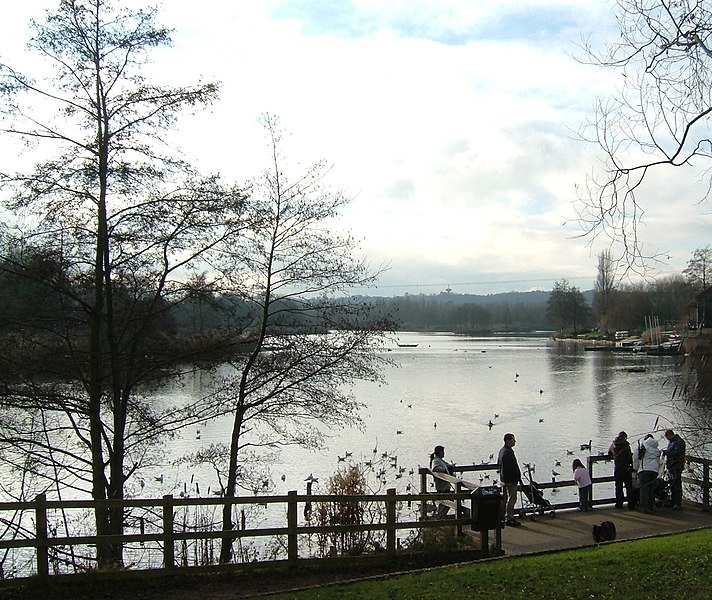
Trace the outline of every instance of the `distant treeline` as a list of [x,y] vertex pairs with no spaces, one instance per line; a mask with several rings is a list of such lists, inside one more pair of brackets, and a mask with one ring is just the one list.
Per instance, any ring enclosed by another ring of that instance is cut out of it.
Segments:
[[[407,295],[396,297],[355,296],[341,303],[344,313],[341,318],[333,314],[325,315],[319,307],[319,299],[315,298],[313,310],[302,305],[300,310],[290,310],[289,301],[283,299],[281,308],[270,326],[272,335],[293,331],[324,331],[335,327],[338,322],[340,328],[349,327],[348,306],[368,305],[370,312],[388,320],[394,329],[424,331],[450,331],[458,333],[488,334],[499,331],[551,330],[555,328],[547,314],[548,291],[478,295],[446,293],[434,295]],[[51,260],[29,265],[35,280],[14,276],[11,270],[0,268],[1,299],[4,308],[0,324],[0,332],[46,331],[67,327],[68,321],[78,320],[83,292],[80,285],[69,283],[65,278],[64,285],[78,287],[72,295],[78,299],[77,306],[68,306],[66,296],[41,283],[51,276],[61,281],[60,266]],[[238,332],[249,330],[260,307],[240,297],[202,292],[184,295],[179,301],[165,303],[159,319],[153,321],[153,330],[161,336],[210,335],[218,330]],[[116,305],[146,302],[120,294]],[[583,293],[589,302],[593,292]]]
[[[547,304],[551,293],[547,291],[513,292],[488,295],[445,294],[431,295],[409,295],[394,297],[374,297],[358,296],[350,299],[351,303],[368,305],[384,318],[390,319],[396,329],[403,331],[449,331],[457,333],[490,334],[499,331],[512,332],[517,331],[554,330],[555,326],[547,315]],[[173,308],[170,312],[173,326],[183,331],[204,332],[225,326],[226,315],[232,315],[230,326],[234,326],[245,322],[254,308],[234,298],[225,299],[215,298],[190,299]],[[333,319],[328,323],[321,323],[319,311],[292,314],[288,309],[288,303],[285,304],[281,326],[282,331],[293,329],[323,330],[333,325]],[[589,302],[593,292],[583,293]]]
[[[550,297],[550,291],[534,291],[532,292],[513,292],[485,295],[476,295],[445,293],[434,295],[407,295],[391,298],[364,298],[363,300],[378,304],[384,313],[390,313],[400,330],[425,331],[449,331],[457,333],[480,334],[489,334],[500,331],[506,332],[548,330],[554,330],[555,326],[547,314],[547,303]],[[592,292],[583,293],[590,302]]]
[[[690,307],[694,305],[695,290],[684,282],[670,280],[648,285],[612,290],[602,303],[602,295],[592,290],[581,292],[574,288],[558,289],[559,294],[576,294],[581,307],[578,319],[570,323],[557,311],[556,291],[510,292],[486,295],[460,294],[447,292],[431,295],[422,294],[391,297],[356,296],[330,304],[326,312],[319,298],[303,300],[298,309],[286,299],[279,301],[269,328],[271,335],[299,331],[319,332],[331,329],[347,329],[353,325],[352,315],[363,311],[401,331],[446,331],[471,334],[491,334],[495,332],[556,331],[580,332],[598,328],[606,332],[618,330],[642,331],[647,316],[656,315],[666,327],[686,323]],[[0,262],[0,299],[4,308],[0,324],[0,332],[23,331],[30,329],[48,330],[67,327],[68,312],[79,311],[83,294],[80,281],[71,283],[64,278],[61,267],[53,260],[46,259],[27,266],[34,278],[17,277]],[[250,330],[261,308],[253,302],[237,295],[215,294],[203,291],[183,294],[176,302],[166,302],[152,326],[164,335],[210,335],[218,330],[236,332],[241,336]],[[71,295],[79,300],[72,308],[57,287],[48,287],[42,282],[54,277],[65,285],[78,287]],[[114,298],[119,303],[141,303],[147,301],[127,296]]]

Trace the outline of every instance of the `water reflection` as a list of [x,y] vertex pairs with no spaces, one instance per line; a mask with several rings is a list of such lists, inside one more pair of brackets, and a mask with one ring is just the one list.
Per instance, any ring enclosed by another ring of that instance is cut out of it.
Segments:
[[[608,352],[594,352],[592,358],[592,371],[594,383],[594,391],[599,425],[610,422],[612,415],[611,396],[609,393],[609,388],[613,380],[615,364],[615,358],[613,354]],[[600,429],[597,434],[602,435]]]

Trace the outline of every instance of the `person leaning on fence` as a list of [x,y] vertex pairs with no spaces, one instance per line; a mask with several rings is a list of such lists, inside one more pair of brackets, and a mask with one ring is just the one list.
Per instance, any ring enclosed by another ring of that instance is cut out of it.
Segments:
[[671,502],[674,510],[680,510],[682,499],[682,474],[685,462],[686,446],[685,441],[677,434],[672,429],[668,429],[665,433],[665,437],[668,441],[668,446],[663,452],[666,458],[666,468],[668,472],[670,480]]
[[585,512],[591,510],[590,501],[592,486],[592,481],[589,472],[583,464],[580,459],[576,458],[572,464],[573,478],[577,485],[579,497],[579,510]]
[[512,526],[519,526],[521,523],[514,518],[514,510],[516,502],[518,486],[521,480],[521,472],[513,449],[516,443],[515,435],[507,432],[504,436],[504,445],[500,450],[498,456],[498,468],[500,481],[502,485],[503,495],[503,500],[505,504],[505,524]]
[[633,466],[633,460],[631,448],[625,431],[621,431],[614,440],[609,448],[609,454],[614,458],[615,505],[616,508],[622,508],[625,500],[627,500],[629,510],[635,508],[636,503],[634,495],[632,482]]
[[643,513],[650,513],[654,511],[655,489],[655,483],[658,478],[661,464],[660,457],[661,453],[658,447],[658,442],[654,438],[652,434],[647,434],[639,445],[634,456],[634,462],[637,466],[640,488],[640,502]]
[[[453,475],[453,465],[444,460],[445,448],[441,445],[436,445],[430,457],[430,470],[433,472]],[[439,493],[453,492],[452,486],[449,482],[434,476],[435,490]],[[442,503],[437,503],[437,517],[441,519],[446,517],[450,509],[450,507]]]

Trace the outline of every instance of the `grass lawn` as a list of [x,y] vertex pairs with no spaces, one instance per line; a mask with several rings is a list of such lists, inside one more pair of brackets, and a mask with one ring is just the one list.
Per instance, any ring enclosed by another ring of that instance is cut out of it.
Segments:
[[635,541],[606,544],[596,547],[536,556],[507,558],[433,569],[428,571],[388,578],[316,588],[300,592],[269,595],[270,600],[313,600],[317,599],[342,600],[451,600],[459,598],[491,598],[539,600],[544,599],[554,600],[608,598],[644,600],[657,597],[681,599],[712,599],[712,530],[707,529],[687,533]]

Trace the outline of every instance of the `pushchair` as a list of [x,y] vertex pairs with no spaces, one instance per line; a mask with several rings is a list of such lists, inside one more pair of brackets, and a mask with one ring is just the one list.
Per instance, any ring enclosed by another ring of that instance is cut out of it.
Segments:
[[659,508],[670,502],[670,483],[667,472],[664,477],[658,477],[654,483],[654,498],[655,506]]
[[521,480],[522,506],[520,513],[522,518],[529,514],[530,520],[536,520],[537,514],[542,515],[546,513],[552,518],[555,516],[555,511],[550,501],[544,498],[542,490],[539,488],[537,483],[533,479],[531,473],[531,467],[528,467],[524,479]]

